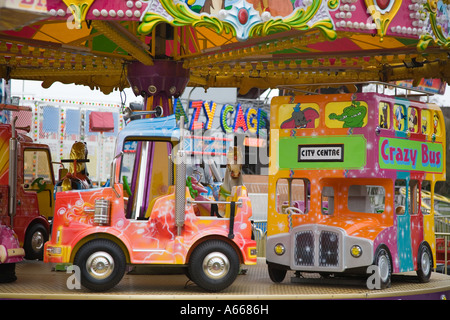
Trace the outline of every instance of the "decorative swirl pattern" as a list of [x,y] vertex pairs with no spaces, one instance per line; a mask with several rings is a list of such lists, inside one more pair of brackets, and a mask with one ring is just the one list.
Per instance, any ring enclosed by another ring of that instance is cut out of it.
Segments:
[[417,46],[418,50],[425,51],[432,40],[443,49],[450,49],[450,38],[448,34],[443,30],[442,26],[438,21],[438,16],[439,12],[438,7],[438,1],[434,0],[428,0],[424,5],[425,10],[429,12],[429,19],[431,28],[433,32],[434,36],[429,33],[422,35]]
[[[241,21],[234,22],[230,16],[231,10],[222,10],[222,14],[218,14],[226,21],[224,21],[214,16],[203,14],[198,14],[190,10],[184,3],[169,1],[160,1],[162,6],[173,19],[171,20],[153,12],[146,12],[138,29],[139,34],[149,34],[157,24],[163,22],[168,23],[174,26],[181,26],[206,27],[212,29],[218,33],[230,33],[235,37],[238,24],[241,30],[239,34],[238,40],[245,41],[248,37],[263,36],[293,29],[305,31],[314,28],[319,29],[327,39],[332,40],[336,39],[337,35],[332,22],[329,18],[321,20],[309,25],[321,6],[323,0],[314,0],[306,9],[302,8],[297,8],[293,13],[288,16],[274,19],[268,19],[259,15],[253,18],[255,20],[248,24]],[[340,0],[329,0],[328,7],[336,8]],[[243,8],[245,8],[246,2],[242,0]],[[241,10],[240,6],[234,9]]]

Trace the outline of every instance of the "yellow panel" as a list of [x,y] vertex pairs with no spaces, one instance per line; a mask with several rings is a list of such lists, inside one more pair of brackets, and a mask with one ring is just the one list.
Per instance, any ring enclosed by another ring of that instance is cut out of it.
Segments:
[[227,44],[237,42],[236,38],[229,34],[223,33],[219,34],[212,30],[205,27],[195,27],[198,46],[202,49],[213,48]]
[[168,147],[169,143],[163,142],[154,142],[154,154],[152,162],[152,168],[151,187],[149,199],[160,196],[167,193],[168,189],[168,153]]
[[369,34],[362,34],[360,35],[353,35],[351,36],[351,40],[353,41],[364,50],[380,49],[387,48],[385,49],[394,48],[404,47],[406,46],[394,38],[392,37],[385,37],[383,38],[383,42],[375,41],[374,40],[373,36]]
[[62,22],[60,23],[46,24],[41,27],[34,37],[35,40],[49,41],[53,42],[62,43],[69,43],[88,37],[91,31],[84,23],[82,28],[78,29],[72,28],[73,29],[68,28],[68,24],[70,26],[70,22]]

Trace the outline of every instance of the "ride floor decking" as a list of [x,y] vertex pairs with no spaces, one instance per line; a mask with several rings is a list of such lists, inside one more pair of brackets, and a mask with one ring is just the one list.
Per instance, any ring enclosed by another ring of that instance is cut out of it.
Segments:
[[17,264],[16,268],[17,280],[11,283],[0,284],[0,299],[56,299],[111,300],[118,299],[122,300],[157,299],[166,300],[170,299],[181,300],[269,300],[318,299],[450,299],[450,276],[437,273],[433,273],[429,283],[419,283],[412,273],[404,275],[397,275],[393,277],[391,287],[383,290],[369,290],[363,281],[349,281],[337,279],[323,279],[314,274],[304,274],[304,278],[295,278],[296,282],[290,280],[295,274],[289,271],[283,283],[275,284],[269,279],[265,259],[259,257],[257,265],[248,267],[246,274],[240,275],[230,287],[220,293],[211,293],[205,292],[194,284],[183,274],[137,274],[127,273],[119,284],[108,292],[100,293],[91,292],[85,288],[77,289],[69,289],[67,285],[68,280],[71,275],[63,271],[54,271],[54,265],[36,261],[27,261]]

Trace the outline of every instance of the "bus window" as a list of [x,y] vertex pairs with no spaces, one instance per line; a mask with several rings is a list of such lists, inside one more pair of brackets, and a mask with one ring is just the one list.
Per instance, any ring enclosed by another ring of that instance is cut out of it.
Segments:
[[405,213],[406,201],[406,180],[401,179],[395,181],[395,192],[394,201],[395,211],[397,215],[402,215]]
[[431,213],[431,182],[427,180],[423,180],[421,184],[421,201],[420,203],[422,214],[427,215]]
[[390,127],[390,106],[388,103],[384,102],[380,102],[379,105],[379,127],[385,129],[389,129]]
[[353,212],[372,213],[380,213],[384,212],[385,206],[385,190],[382,186],[362,185],[353,185],[349,187],[348,194],[348,209]]
[[333,215],[334,213],[334,188],[330,186],[325,186],[327,187],[323,187],[322,192],[321,206],[322,214],[327,215]]
[[427,135],[430,133],[431,129],[431,114],[430,110],[423,109],[421,112],[421,133]]
[[407,127],[406,124],[406,117],[407,119],[406,109],[404,105],[396,104],[394,106],[394,129],[400,131],[405,131]]
[[418,214],[419,202],[419,188],[418,190],[419,185],[419,181],[415,180],[411,180],[409,183],[409,206],[410,214],[414,215]]
[[417,108],[411,107],[409,108],[408,109],[408,130],[412,133],[417,133],[418,131],[418,123],[419,113]]
[[305,179],[279,179],[277,183],[277,211],[280,213],[287,213],[285,208],[292,207],[299,209],[293,213],[306,213],[309,211],[310,203],[309,199],[310,189],[310,184],[309,180]]
[[289,200],[289,196],[288,189],[289,183],[287,179],[280,179],[277,181],[276,192],[276,204],[277,212],[280,213],[284,213],[284,209],[288,206]]

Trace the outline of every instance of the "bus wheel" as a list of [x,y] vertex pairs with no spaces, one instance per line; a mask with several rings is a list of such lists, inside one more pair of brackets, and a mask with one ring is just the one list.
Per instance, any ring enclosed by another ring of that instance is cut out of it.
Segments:
[[80,268],[81,276],[81,284],[90,290],[99,292],[108,290],[114,287],[122,278],[125,272],[126,266],[126,259],[122,250],[118,245],[111,241],[103,239],[97,239],[89,242],[81,247],[77,253],[74,260],[74,264]]
[[270,264],[268,264],[268,270],[269,276],[272,281],[276,283],[281,283],[284,279],[286,275],[287,271],[288,270],[283,269],[280,269],[275,267]]
[[29,231],[27,231],[24,246],[25,254],[25,258],[29,260],[35,260],[37,259],[42,260],[43,258],[44,244],[49,240],[49,236],[47,230],[42,224],[36,224],[31,227]]
[[381,247],[379,247],[376,252],[375,255],[374,264],[378,266],[379,270],[380,282],[380,289],[384,289],[390,287],[391,284],[392,266],[391,260],[389,254],[387,250]]
[[419,279],[419,281],[423,283],[428,282],[429,282],[431,275],[433,264],[432,254],[428,246],[424,244],[422,244],[419,248],[417,263],[417,275]]
[[234,248],[226,242],[218,240],[211,240],[202,243],[195,248],[189,260],[188,270],[191,280],[199,286],[204,289],[211,292],[217,292],[223,290],[232,284],[238,275],[240,265],[239,258]]

